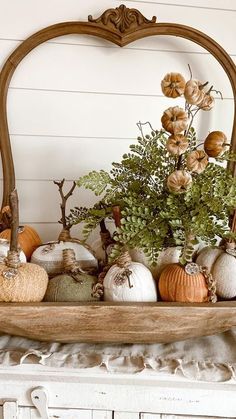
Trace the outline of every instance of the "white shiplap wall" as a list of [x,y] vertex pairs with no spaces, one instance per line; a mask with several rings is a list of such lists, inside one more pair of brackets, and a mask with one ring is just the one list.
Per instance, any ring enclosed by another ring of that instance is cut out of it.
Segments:
[[[181,104],[181,100],[173,102],[161,95],[160,79],[169,71],[180,71],[188,78],[187,64],[191,65],[194,75],[202,80],[209,80],[224,95],[224,101],[217,99],[214,111],[202,114],[197,123],[199,139],[204,139],[210,129],[224,130],[230,137],[233,114],[233,103],[231,87],[223,71],[213,57],[198,46],[182,39],[171,37],[146,38],[121,49],[104,41],[84,36],[67,36],[50,41],[34,50],[19,66],[11,82],[8,99],[9,124],[15,163],[18,189],[20,197],[21,222],[35,226],[45,240],[55,238],[59,228],[56,221],[60,216],[58,193],[51,180],[65,177],[68,181],[76,178],[92,169],[109,168],[111,162],[118,160],[137,135],[136,122],[150,120],[155,128],[160,128],[160,117],[165,108],[177,104]],[[116,7],[121,3],[117,0],[44,0],[35,2],[28,0],[0,0],[0,64],[4,61],[20,42],[34,32],[53,23],[70,20],[86,20],[89,13],[98,16],[107,8]],[[170,0],[160,1],[131,0],[122,2],[130,7],[138,8],[147,18],[156,15],[160,22],[175,22],[192,26],[208,34],[223,46],[235,61],[236,51],[235,41],[236,33],[236,0]],[[94,196],[86,191],[77,191],[69,204],[91,205],[94,201]]]

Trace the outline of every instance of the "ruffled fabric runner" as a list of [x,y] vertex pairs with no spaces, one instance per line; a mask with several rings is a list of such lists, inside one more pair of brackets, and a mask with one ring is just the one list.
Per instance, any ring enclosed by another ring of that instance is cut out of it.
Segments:
[[0,362],[3,367],[24,364],[40,364],[48,367],[59,368],[72,368],[81,369],[98,367],[105,369],[111,373],[137,373],[149,368],[157,373],[162,372],[173,374],[180,374],[189,379],[202,381],[219,382],[231,380],[236,380],[236,328],[222,334],[166,344],[152,344],[148,345],[138,344],[133,345],[127,344],[120,345],[114,344],[87,344],[83,343],[67,344],[38,342],[23,338],[9,336],[5,335],[0,337]]

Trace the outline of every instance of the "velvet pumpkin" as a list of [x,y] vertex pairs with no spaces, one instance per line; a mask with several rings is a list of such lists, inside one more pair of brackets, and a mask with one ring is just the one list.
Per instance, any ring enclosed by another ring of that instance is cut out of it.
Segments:
[[204,88],[204,84],[198,80],[195,79],[191,79],[186,83],[185,88],[184,95],[187,102],[192,105],[198,105],[203,101],[205,94]]
[[161,82],[161,86],[163,94],[167,97],[174,98],[176,98],[180,96],[184,93],[186,83],[184,77],[179,73],[173,72],[165,75],[164,79]]
[[177,106],[173,107],[171,107],[164,111],[161,120],[163,128],[168,132],[175,135],[179,134],[185,130],[187,129],[189,120],[188,121],[188,116],[184,109],[181,108]]
[[182,170],[176,170],[168,176],[167,181],[167,186],[170,192],[172,192],[178,194],[184,193],[191,187],[192,183],[192,178],[191,174],[186,171]]
[[219,131],[214,131],[210,133],[209,133],[204,142],[204,149],[208,156],[210,157],[214,157],[214,158],[219,156],[225,151],[227,144],[227,138],[225,134],[223,132]]
[[[0,262],[4,262],[4,260],[7,256],[9,250],[10,244],[8,240],[4,239],[0,239]],[[25,263],[26,261],[26,257],[23,251],[19,248],[18,250],[20,261]]]
[[147,257],[142,250],[138,249],[130,249],[129,252],[131,256],[132,260],[132,261],[141,263],[145,265],[152,273],[153,277],[157,280],[159,277],[161,273],[165,268],[167,266],[170,264],[174,263],[178,263],[181,253],[182,250],[181,247],[169,247],[160,252],[160,253],[157,259],[156,263],[153,267]]
[[[105,301],[148,302],[153,302],[157,301],[157,294],[156,285],[152,275],[148,268],[146,268],[143,264],[136,262],[132,262],[130,256],[126,253],[118,258],[114,265],[110,267],[103,280],[104,296]],[[123,257],[125,261],[123,264]]]
[[75,252],[71,249],[65,249],[63,252],[63,263],[64,273],[53,278],[49,282],[45,297],[45,301],[66,302],[95,301],[99,299],[92,296],[93,287],[97,282],[97,277],[89,275],[82,271],[80,264],[76,261]]
[[208,289],[204,275],[201,272],[191,275],[186,272],[184,267],[179,264],[170,264],[161,273],[158,285],[161,298],[163,301],[172,302],[186,302],[190,303],[199,302],[199,303],[208,301]]
[[216,291],[218,295],[222,298],[227,299],[231,299],[236,297],[236,258],[233,254],[229,254],[231,249],[229,243],[226,247],[226,252],[223,248],[215,247],[206,247],[202,249],[198,256],[196,261],[199,265],[206,266],[211,273],[216,282]]
[[[18,243],[21,248],[25,254],[28,261],[30,258],[35,249],[42,244],[42,242],[38,234],[35,229],[34,229],[30,226],[26,225],[24,226],[20,226],[18,232]],[[11,231],[10,229],[6,229],[0,233],[0,238],[6,239],[6,240],[10,241],[11,237]]]

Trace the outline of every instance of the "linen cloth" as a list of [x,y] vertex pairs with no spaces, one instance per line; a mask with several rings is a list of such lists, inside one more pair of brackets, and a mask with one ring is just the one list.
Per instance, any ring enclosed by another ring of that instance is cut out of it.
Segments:
[[4,335],[0,336],[0,363],[2,367],[24,364],[38,364],[55,368],[70,368],[81,370],[87,368],[104,368],[110,373],[137,373],[149,369],[158,373],[163,372],[171,374],[180,374],[188,379],[201,381],[220,382],[231,380],[236,380],[236,328],[221,334],[165,344],[125,344],[121,345],[113,344],[89,344],[83,343],[65,344],[40,342],[18,337]]

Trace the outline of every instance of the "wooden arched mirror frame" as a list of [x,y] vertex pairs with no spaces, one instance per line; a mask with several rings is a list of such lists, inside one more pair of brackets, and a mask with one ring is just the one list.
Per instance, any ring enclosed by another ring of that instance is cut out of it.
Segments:
[[[207,335],[226,330],[236,325],[236,302],[219,302],[215,305],[207,304],[191,304],[187,306],[176,303],[132,303],[126,304],[96,303],[70,303],[8,304],[4,303],[0,304],[0,331],[41,340],[51,340],[69,342],[73,341],[102,342],[167,342],[195,336]],[[15,173],[8,128],[7,111],[7,97],[10,81],[18,65],[28,53],[41,44],[53,38],[71,34],[84,34],[99,37],[111,42],[121,47],[139,39],[156,35],[164,35],[181,37],[198,44],[212,54],[220,64],[229,78],[232,87],[234,98],[234,117],[231,144],[232,151],[236,152],[236,67],[231,58],[223,48],[207,35],[193,28],[179,24],[165,23],[157,23],[155,17],[148,21],[137,9],[129,9],[125,5],[121,5],[115,9],[109,9],[96,19],[89,16],[87,22],[80,21],[59,23],[43,29],[26,39],[8,58],[0,74],[0,142],[3,170],[4,183],[3,192],[3,206],[8,205],[9,193],[15,188]],[[236,231],[236,215],[230,223],[232,230]],[[235,164],[230,163],[230,170],[236,175]],[[101,325],[108,323],[110,327],[105,332]],[[143,310],[137,307],[141,305]]]

